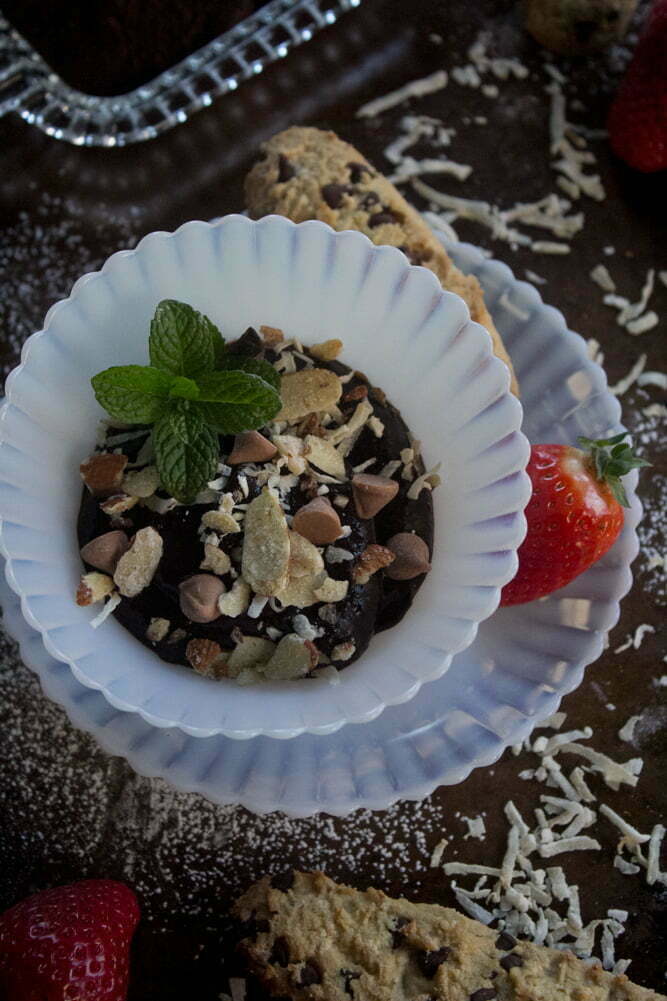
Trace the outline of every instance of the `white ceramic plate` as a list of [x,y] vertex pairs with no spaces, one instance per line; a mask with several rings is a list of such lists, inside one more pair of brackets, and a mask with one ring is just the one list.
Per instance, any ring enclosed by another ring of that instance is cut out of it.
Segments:
[[[239,803],[256,812],[279,810],[297,817],[322,811],[342,816],[358,808],[385,809],[398,799],[420,800],[440,785],[462,782],[474,768],[494,763],[506,747],[524,739],[538,722],[555,712],[562,697],[580,684],[585,666],[600,656],[605,634],[618,620],[619,601],[631,585],[630,565],[638,550],[636,527],[642,511],[629,478],[631,504],[620,539],[602,561],[566,588],[540,603],[500,610],[481,626],[474,644],[455,657],[449,672],[406,704],[388,708],[377,720],[324,737],[305,735],[283,744],[262,737],[245,743],[216,737],[196,741],[176,729],[156,730],[134,714],[116,711],[102,696],[77,682],[67,667],[47,655],[39,635],[25,624],[17,598],[1,580],[0,600],[5,610],[5,626],[20,642],[24,662],[39,674],[45,693],[65,708],[75,726],[90,731],[107,752],[125,757],[138,773],[161,777],[180,789],[198,792],[217,803]],[[507,344],[521,382],[527,431],[533,441],[574,442],[577,434],[597,434],[619,427],[620,407],[607,388],[603,372],[588,359],[583,339],[567,330],[561,313],[542,304],[536,289],[516,280],[505,265],[485,259],[477,249],[460,243],[448,248],[459,267],[480,277],[495,320]],[[498,302],[503,293],[530,318],[521,321]]]
[[[101,692],[115,708],[137,712],[154,727],[177,726],[192,736],[279,737],[331,733],[347,722],[368,722],[386,707],[411,699],[424,682],[443,676],[454,654],[472,643],[479,623],[497,608],[501,587],[516,573],[516,550],[526,532],[523,511],[531,489],[525,473],[529,444],[521,432],[522,407],[509,392],[508,370],[492,353],[488,332],[471,321],[463,300],[443,291],[432,272],[410,266],[395,248],[376,247],[360,233],[337,233],[318,221],[296,225],[278,216],[255,221],[232,215],[215,224],[189,222],[174,233],[153,233],[142,240],[135,251],[115,253],[99,272],[78,280],[69,297],[49,310],[44,329],[26,341],[20,366],[7,379],[7,401],[0,416],[0,548],[7,561],[7,580],[20,599],[28,623],[41,632],[48,653],[68,664],[78,681]],[[148,326],[157,302],[164,298],[184,299],[212,318],[231,340],[250,325],[270,324],[309,344],[340,335],[345,344],[342,360],[368,373],[401,410],[411,430],[422,442],[427,464],[442,463],[443,483],[434,494],[436,540],[432,568],[400,627],[379,634],[361,659],[340,672],[336,686],[324,678],[241,687],[231,680],[213,682],[184,667],[166,665],[111,617],[96,631],[89,625],[98,608],[78,608],[73,599],[81,569],[74,528],[79,504],[78,465],[92,449],[96,424],[102,414],[90,388],[90,376],[112,364],[146,363]]]

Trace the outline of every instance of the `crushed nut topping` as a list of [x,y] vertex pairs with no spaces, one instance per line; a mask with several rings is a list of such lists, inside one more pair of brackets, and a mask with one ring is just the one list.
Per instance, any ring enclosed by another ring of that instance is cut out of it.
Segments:
[[203,676],[216,680],[221,677],[227,676],[226,654],[217,642],[204,638],[194,638],[189,641],[186,648],[186,658],[195,671]]
[[310,346],[308,350],[311,355],[318,360],[326,362],[336,360],[343,350],[343,342],[337,339],[330,339],[323,342],[316,344]]
[[90,572],[82,576],[77,590],[76,599],[77,606],[87,606],[99,602],[112,593],[114,589],[114,582],[112,578],[105,574],[97,572]]
[[394,554],[387,547],[376,544],[370,544],[360,555],[352,573],[355,584],[363,585],[367,583],[372,575],[381,569],[391,564],[395,558]]
[[231,568],[231,561],[229,555],[215,545],[205,542],[204,549],[205,557],[200,564],[200,568],[204,570],[208,570],[220,576],[228,573]]
[[170,628],[170,620],[159,617],[152,617],[146,631],[146,637],[150,642],[155,643],[161,642],[168,635]]
[[304,418],[311,413],[327,412],[338,403],[342,390],[340,380],[336,374],[326,369],[311,368],[302,370],[283,376],[281,383],[282,408],[276,418],[279,422],[285,420],[291,422]]
[[106,497],[119,491],[123,480],[123,476],[128,460],[125,455],[113,453],[101,453],[92,455],[80,465],[80,473],[85,485],[94,496],[101,497]]
[[284,585],[287,577],[290,548],[288,529],[284,513],[276,497],[265,488],[249,505],[245,515],[242,567],[243,576],[253,590],[257,593],[270,596],[278,593]]
[[128,550],[120,559],[114,575],[114,581],[121,595],[129,598],[134,597],[150,584],[152,580],[163,553],[163,540],[159,533],[149,526],[138,530]]
[[159,474],[156,466],[150,465],[140,470],[132,471],[126,474],[122,482],[122,492],[136,498],[146,498],[152,496],[157,489],[160,483]]

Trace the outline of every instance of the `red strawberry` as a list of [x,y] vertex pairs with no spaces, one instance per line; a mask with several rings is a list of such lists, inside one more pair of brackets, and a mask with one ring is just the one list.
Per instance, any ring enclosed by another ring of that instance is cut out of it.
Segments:
[[569,446],[550,444],[533,446],[527,470],[532,482],[533,492],[525,511],[528,527],[527,535],[518,552],[519,564],[517,575],[503,588],[500,605],[510,605],[524,603],[543,597],[564,586],[597,561],[612,545],[620,533],[623,522],[622,506],[629,506],[620,477],[636,467],[649,464],[644,460],[635,457],[624,433],[607,440],[578,439],[586,451]]
[[640,39],[631,63],[620,85],[609,114],[608,125],[611,144],[616,154],[633,168],[645,172],[659,171],[667,168],[667,0],[656,0],[648,19],[646,30]]
[[36,893],[14,906],[0,916],[0,993],[5,1001],[125,1001],[129,970],[129,944],[139,918],[139,907],[134,893],[121,883],[109,880],[88,880]]

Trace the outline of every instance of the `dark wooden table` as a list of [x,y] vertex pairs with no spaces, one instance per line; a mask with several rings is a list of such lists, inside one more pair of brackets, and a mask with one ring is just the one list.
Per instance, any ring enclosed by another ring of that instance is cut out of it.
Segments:
[[[519,56],[531,70],[528,78],[504,84],[495,102],[473,88],[453,85],[412,105],[458,129],[450,156],[475,168],[468,182],[429,177],[439,189],[508,206],[555,190],[548,152],[548,100],[540,50],[521,32],[511,2],[368,2],[285,61],[157,141],[119,150],[78,149],[49,139],[12,115],[0,122],[0,361],[6,374],[17,362],[21,343],[81,273],[97,268],[112,251],[132,245],[146,232],[242,209],[242,179],[261,141],[286,125],[303,122],[333,128],[385,169],[382,150],[395,135],[406,105],[373,120],[354,118],[360,103],[436,69],[465,65],[467,47],[486,29],[496,54]],[[502,806],[511,797],[528,816],[539,801],[539,788],[518,778],[519,770],[535,766],[535,757],[508,753],[492,768],[478,771],[458,787],[441,789],[422,805],[404,804],[384,815],[300,821],[252,817],[239,809],[218,807],[134,774],[124,761],[107,757],[89,737],[74,730],[62,711],[47,701],[11,643],[3,639],[0,695],[0,910],[38,888],[87,876],[116,876],[137,887],[145,914],[133,950],[131,1001],[188,997],[216,1001],[236,967],[226,911],[233,896],[263,872],[286,866],[317,867],[361,887],[372,883],[391,893],[451,904],[452,892],[442,871],[428,868],[429,853],[443,835],[451,839],[447,858],[499,864],[507,829]],[[634,584],[606,654],[588,670],[584,684],[564,701],[568,727],[592,726],[593,746],[619,760],[642,756],[644,766],[637,789],[605,795],[607,802],[644,831],[665,817],[666,688],[657,679],[666,673],[659,633],[665,615],[664,571],[649,555],[665,553],[664,520],[667,492],[660,420],[641,413],[660,393],[634,386],[623,398],[625,419],[655,467],[641,478],[646,509]],[[649,369],[665,368],[665,323],[636,339],[621,329],[588,274],[595,263],[606,262],[624,294],[637,298],[648,267],[667,268],[666,178],[635,176],[613,160],[603,139],[592,143],[608,197],[602,203],[582,200],[587,222],[567,257],[541,256],[491,240],[487,231],[472,223],[456,224],[461,237],[488,248],[523,278],[526,267],[547,278],[542,297],[563,311],[572,329],[600,341],[610,382],[617,382],[644,351]],[[617,942],[617,955],[633,958],[630,975],[641,984],[665,990],[665,889],[612,869],[616,831],[597,825],[603,852],[573,854],[564,861],[570,880],[579,883],[585,920],[614,907],[630,911],[626,935]],[[577,121],[599,130],[618,77],[618,53],[566,68]],[[639,647],[616,655],[612,651],[643,622],[656,628]],[[464,817],[484,813],[487,840],[465,839]],[[618,730],[632,714],[643,714],[631,745],[618,740]],[[653,308],[667,316],[667,287],[654,293]]]

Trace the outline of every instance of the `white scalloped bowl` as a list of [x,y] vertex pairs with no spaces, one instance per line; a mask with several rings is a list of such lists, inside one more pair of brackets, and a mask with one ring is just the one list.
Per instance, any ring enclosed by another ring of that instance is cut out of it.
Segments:
[[[276,737],[331,733],[346,723],[372,720],[386,707],[413,698],[423,683],[444,675],[454,654],[472,643],[479,623],[496,610],[501,588],[516,572],[516,551],[526,533],[523,512],[531,488],[525,470],[530,447],[520,430],[522,407],[508,391],[508,369],[493,356],[488,332],[471,321],[463,300],[443,291],[430,271],[410,266],[394,248],[376,248],[360,233],[336,233],[318,221],[297,225],[276,216],[256,222],[232,215],[216,225],[191,221],[172,234],[152,233],[134,250],[114,254],[99,272],[81,277],[68,298],[48,311],[44,329],[27,340],[20,365],[7,380],[7,400],[0,417],[0,543],[9,584],[20,598],[24,617],[41,634],[48,653],[69,665],[78,681],[101,692],[115,708],[138,713],[151,725],[180,728],[191,736]],[[76,607],[73,598],[81,569],[75,527],[80,498],[78,464],[93,446],[96,423],[101,413],[90,388],[90,376],[116,363],[146,363],[148,325],[157,302],[166,296],[186,301],[210,316],[231,339],[250,325],[274,324],[309,344],[339,335],[345,344],[343,360],[367,373],[402,411],[431,465],[442,461],[443,484],[434,492],[436,542],[432,569],[401,625],[376,636],[363,658],[340,673],[337,685],[320,678],[243,689],[230,681],[212,682],[183,667],[165,664],[110,617],[97,631],[89,623],[99,609]]]

